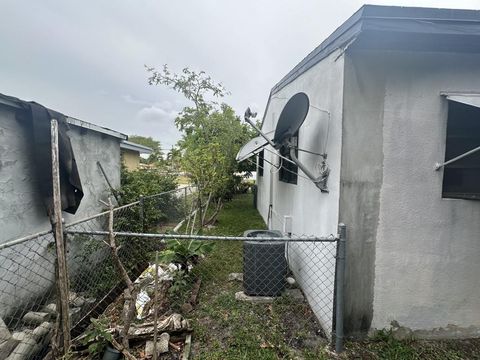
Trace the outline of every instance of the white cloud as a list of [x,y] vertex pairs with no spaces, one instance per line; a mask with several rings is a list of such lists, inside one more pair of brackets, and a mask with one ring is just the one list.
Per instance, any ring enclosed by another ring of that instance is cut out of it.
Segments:
[[160,140],[164,149],[171,148],[180,139],[181,134],[176,127],[174,121],[178,114],[178,112],[174,110],[169,110],[162,108],[157,105],[150,106],[141,108],[137,113],[135,117],[135,125],[140,131],[139,135],[150,136]]

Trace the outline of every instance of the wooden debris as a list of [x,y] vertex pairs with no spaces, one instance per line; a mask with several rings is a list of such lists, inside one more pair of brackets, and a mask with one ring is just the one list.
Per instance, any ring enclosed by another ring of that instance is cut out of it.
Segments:
[[196,282],[192,290],[192,292],[189,303],[194,307],[196,305],[199,292],[201,284],[201,279],[199,278]]
[[191,334],[188,334],[185,342],[184,351],[182,356],[182,360],[188,360],[190,355],[191,349],[191,344],[192,346],[191,339]]
[[201,284],[201,279],[199,278],[195,283],[192,289],[192,292],[188,302],[184,303],[181,307],[181,309],[183,313],[187,313],[191,312],[194,308],[197,302],[197,300]]
[[172,342],[169,342],[169,346],[173,348],[174,350],[179,351],[181,350],[181,347]]

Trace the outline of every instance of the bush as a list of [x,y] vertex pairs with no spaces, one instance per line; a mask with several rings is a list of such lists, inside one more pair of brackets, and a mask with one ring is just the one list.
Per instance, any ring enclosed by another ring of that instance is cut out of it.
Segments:
[[127,171],[126,169],[122,169],[121,180],[121,188],[119,192],[123,204],[127,204],[139,200],[140,196],[147,196],[173,190],[177,187],[176,176],[169,173],[163,173],[157,170],[145,170]]
[[[143,221],[142,223],[140,212],[140,206],[135,206],[124,210],[115,220],[115,230],[140,231],[148,229],[156,225],[161,221],[173,216],[177,211],[179,204],[178,198],[173,193],[151,198],[144,199],[143,214]],[[121,188],[117,193],[120,195],[122,204],[128,204],[139,200],[142,196],[146,197],[170,191],[176,189],[176,176],[168,173],[163,173],[157,170],[139,170],[130,172],[122,169],[122,184]]]

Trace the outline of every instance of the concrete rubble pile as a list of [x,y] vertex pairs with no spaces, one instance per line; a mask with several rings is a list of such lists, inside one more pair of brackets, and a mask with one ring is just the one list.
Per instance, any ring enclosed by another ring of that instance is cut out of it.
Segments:
[[[29,311],[23,315],[20,325],[15,329],[9,329],[2,318],[0,318],[0,359],[13,360],[25,360],[30,359],[48,346],[52,337],[55,324],[56,314],[56,304],[52,302],[45,305],[38,311]],[[71,321],[73,324],[79,320],[81,315],[88,311],[96,300],[92,298],[87,298],[73,292],[70,292],[69,296],[70,314]]]

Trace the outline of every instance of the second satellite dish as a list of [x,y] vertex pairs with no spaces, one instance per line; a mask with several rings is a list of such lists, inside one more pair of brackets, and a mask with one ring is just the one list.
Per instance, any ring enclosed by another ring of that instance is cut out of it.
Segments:
[[305,93],[301,92],[291,97],[286,104],[283,109],[278,120],[273,140],[277,148],[281,146],[285,140],[295,135],[303,123],[307,115],[309,108],[309,98]]
[[264,146],[268,144],[267,140],[266,140],[261,136],[259,136],[252,139],[241,148],[236,157],[236,161],[239,162],[243,161],[253,156],[258,152],[261,151]]

